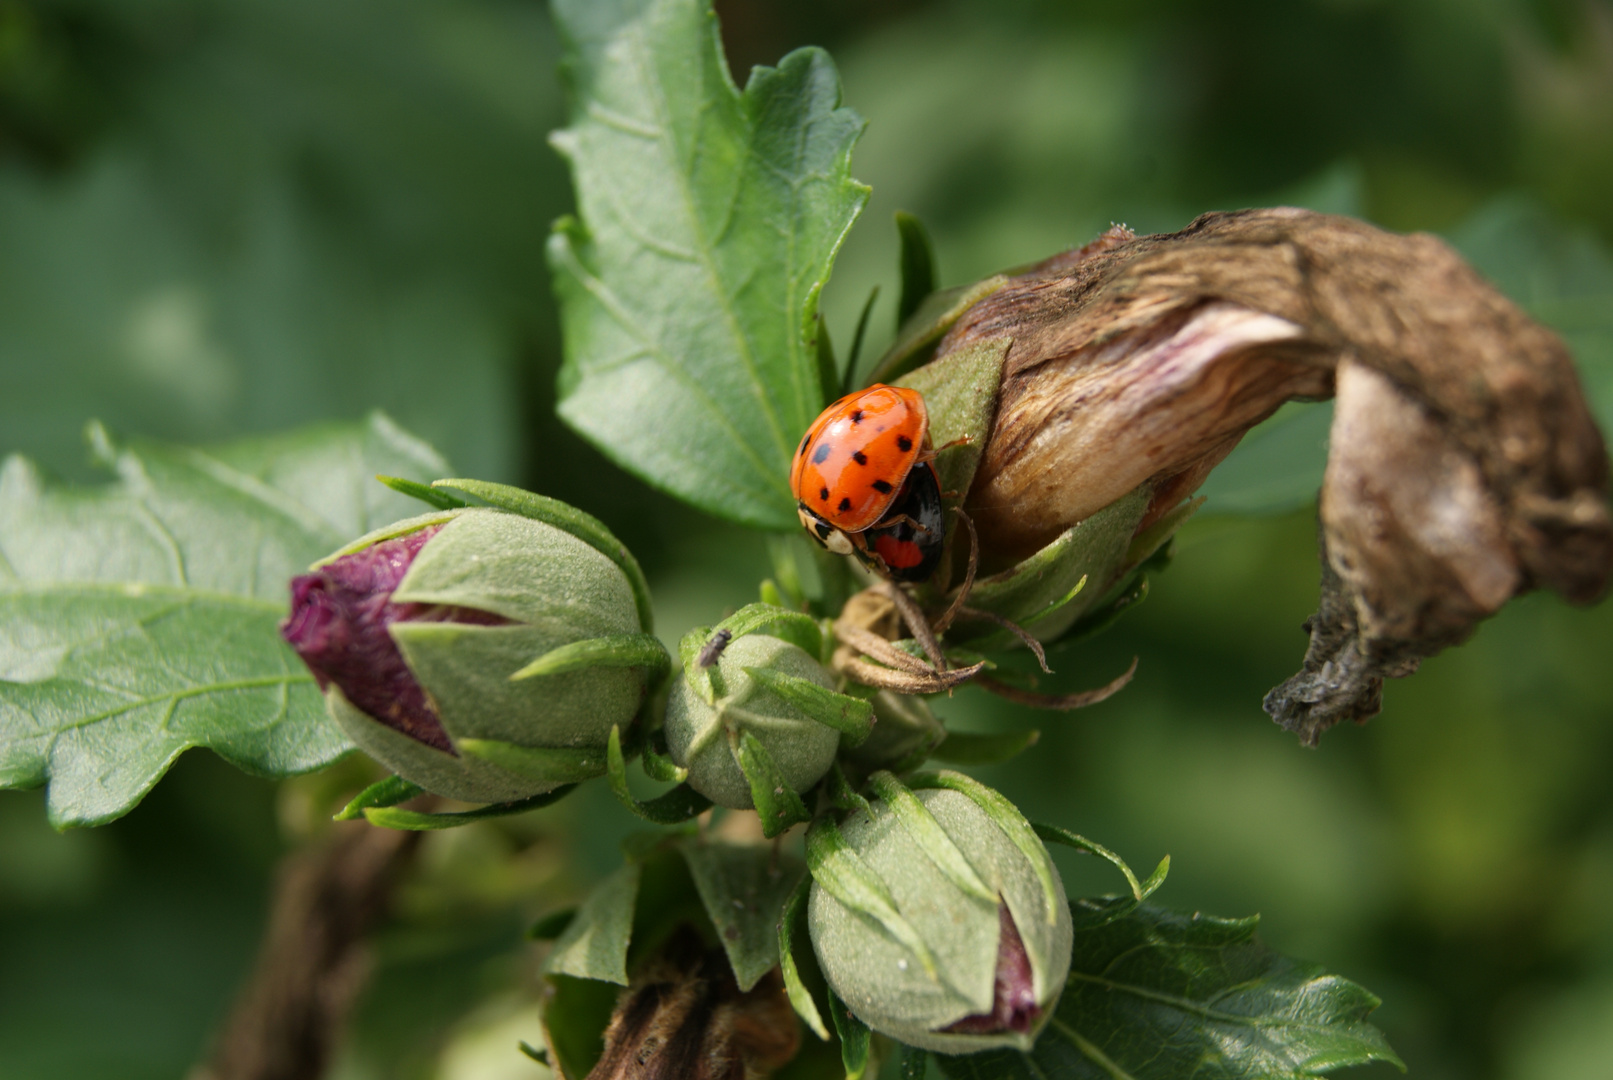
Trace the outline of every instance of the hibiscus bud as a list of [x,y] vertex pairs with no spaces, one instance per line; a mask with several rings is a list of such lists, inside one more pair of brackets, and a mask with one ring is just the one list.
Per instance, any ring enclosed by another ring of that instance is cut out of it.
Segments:
[[[1046,553],[1084,527],[1125,525],[1135,538],[1101,559],[1085,554],[1086,595],[1096,598],[1117,583],[1182,516],[1182,504],[1249,429],[1289,400],[1338,398],[1320,507],[1325,589],[1303,672],[1268,695],[1266,710],[1309,743],[1334,722],[1376,714],[1383,677],[1409,674],[1423,658],[1461,640],[1513,595],[1544,585],[1581,604],[1600,597],[1613,570],[1613,520],[1608,513],[1608,456],[1564,344],[1498,293],[1436,237],[1392,234],[1354,220],[1292,209],[1206,214],[1180,233],[1138,238],[1123,230],[1008,279],[958,317],[936,349],[935,362],[994,343],[1006,349],[993,428],[964,504],[979,530],[982,570],[987,574]],[[1074,568],[1032,580],[1076,579]]]
[[650,683],[667,664],[664,650],[641,627],[634,592],[622,568],[600,551],[555,525],[487,507],[441,511],[394,524],[358,540],[291,582],[292,608],[281,633],[314,672],[333,718],[356,744],[399,775],[441,795],[473,802],[504,802],[526,797],[605,772],[605,749],[612,726],[630,724]]
[[[675,681],[668,698],[664,729],[671,758],[688,771],[687,784],[719,805],[736,809],[755,809],[753,768],[747,771],[743,749],[745,739],[754,739],[750,752],[770,758],[783,782],[796,794],[808,790],[827,773],[842,739],[843,716],[869,712],[867,704],[834,692],[836,678],[799,646],[760,632],[734,637],[708,666],[692,665]],[[694,657],[716,634],[703,627],[692,634],[684,655]]]
[[909,1045],[956,1055],[1000,1046],[1028,1050],[1055,1007],[1068,973],[1073,937],[1071,917],[1058,873],[1025,819],[1002,795],[958,773],[945,772],[912,776],[913,790],[885,771],[871,777],[869,808],[852,811],[840,825],[821,817],[807,834],[808,859],[814,880],[808,906],[809,929],[821,969],[839,1000],[869,1027]]

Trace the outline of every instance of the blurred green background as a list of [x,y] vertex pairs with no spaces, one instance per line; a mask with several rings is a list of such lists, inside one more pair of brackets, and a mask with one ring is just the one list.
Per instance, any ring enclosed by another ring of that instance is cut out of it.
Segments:
[[[643,559],[668,637],[749,599],[767,561],[759,538],[696,516],[618,472],[552,419],[558,340],[541,254],[547,223],[571,202],[563,169],[543,140],[562,119],[554,34],[537,0],[0,0],[0,443],[69,478],[91,478],[79,433],[91,416],[124,433],[205,442],[381,408],[441,448],[463,473],[523,484],[597,512]],[[1260,910],[1269,942],[1363,982],[1386,999],[1376,1018],[1421,1080],[1607,1080],[1613,1064],[1613,605],[1581,612],[1543,595],[1515,602],[1469,643],[1387,689],[1384,715],[1305,752],[1259,712],[1260,695],[1298,666],[1317,579],[1307,486],[1272,466],[1319,461],[1325,425],[1306,416],[1263,435],[1208,488],[1222,509],[1264,508],[1264,516],[1206,516],[1189,526],[1147,604],[1101,639],[1054,651],[1060,686],[1096,685],[1140,656],[1138,680],[1111,702],[1067,718],[1031,715],[964,691],[938,709],[965,728],[1041,725],[1045,739],[1016,764],[982,772],[1029,811],[1101,839],[1140,865],[1173,855],[1164,903],[1235,916]],[[870,286],[886,284],[870,345],[891,334],[896,208],[930,223],[947,285],[1084,242],[1114,220],[1144,231],[1178,228],[1203,210],[1289,201],[1448,236],[1504,289],[1570,338],[1603,418],[1613,400],[1613,5],[1593,0],[946,1],[719,2],[736,72],[810,42],[830,47],[842,70],[847,102],[870,120],[854,169],[875,191],[825,299],[830,326],[843,343]],[[38,793],[0,795],[0,1074],[11,1080],[173,1078],[198,1059],[253,956],[274,858],[324,812],[357,770],[269,786],[196,752],[128,818],[93,832],[51,834]],[[512,1047],[535,1034],[535,952],[519,938],[525,919],[569,899],[607,870],[632,820],[598,786],[516,822],[432,835],[377,949],[378,972],[335,1073],[344,1080],[540,1076]],[[1114,889],[1092,866],[1064,859],[1072,892]]]

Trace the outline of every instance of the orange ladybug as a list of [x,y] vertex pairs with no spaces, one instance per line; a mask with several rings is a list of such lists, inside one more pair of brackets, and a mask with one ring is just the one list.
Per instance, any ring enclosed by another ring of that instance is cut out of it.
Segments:
[[791,482],[802,524],[821,545],[838,554],[853,555],[880,574],[901,581],[919,581],[929,577],[938,563],[944,538],[943,512],[928,431],[928,417],[922,395],[912,389],[876,384],[835,401],[813,423],[802,440],[792,465]]

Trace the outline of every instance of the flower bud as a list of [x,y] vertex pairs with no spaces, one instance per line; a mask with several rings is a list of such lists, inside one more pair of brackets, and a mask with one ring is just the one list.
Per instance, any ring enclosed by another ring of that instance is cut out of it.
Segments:
[[441,795],[473,802],[505,802],[531,796],[605,771],[605,749],[611,728],[632,721],[655,670],[665,664],[665,652],[642,632],[634,593],[622,568],[595,548],[554,525],[494,509],[468,508],[437,512],[394,524],[355,542],[292,581],[292,610],[281,630],[323,688],[330,714],[354,742],[399,775]]
[[840,743],[841,732],[816,715],[812,696],[789,692],[790,680],[799,680],[819,689],[832,704],[836,679],[799,646],[765,634],[755,633],[737,637],[724,647],[714,665],[698,670],[687,670],[669,692],[664,729],[671,758],[688,771],[687,784],[719,805],[736,809],[755,809],[750,780],[741,764],[741,738],[753,735],[776,765],[785,782],[797,793],[806,791],[828,771]]
[[809,929],[819,964],[836,996],[869,1027],[907,1044],[944,1053],[967,1053],[995,1047],[1029,1048],[1056,1005],[1068,973],[1074,932],[1062,884],[1044,848],[1022,816],[999,794],[957,773],[941,773],[932,778],[950,786],[909,791],[889,773],[876,773],[868,811],[856,810],[839,826],[821,818],[808,834],[808,857],[814,880],[808,907]]

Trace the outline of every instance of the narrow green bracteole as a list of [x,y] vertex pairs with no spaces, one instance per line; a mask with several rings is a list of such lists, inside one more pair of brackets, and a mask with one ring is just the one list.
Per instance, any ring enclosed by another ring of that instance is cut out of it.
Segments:
[[868,800],[858,793],[851,785],[839,761],[835,761],[827,775],[825,790],[832,806],[841,811],[848,812],[860,810],[865,813],[872,813]]
[[881,880],[846,843],[838,827],[831,817],[819,817],[809,828],[806,837],[806,851],[812,880],[844,906],[876,921],[895,939],[917,957],[926,974],[932,979],[939,978],[934,956],[913,927],[898,911],[894,900]]
[[676,764],[668,755],[663,731],[657,730],[649,739],[645,740],[640,757],[641,767],[650,779],[662,782],[681,783],[687,779],[688,770]]
[[853,747],[861,744],[870,733],[874,722],[873,706],[869,701],[837,692],[812,681],[764,668],[746,667],[744,671],[764,687],[795,706],[817,721],[839,732],[842,736],[842,744]]
[[486,761],[508,772],[543,783],[576,783],[603,775],[606,770],[605,754],[598,747],[564,748],[527,747],[499,740],[466,738],[456,744],[461,754]]
[[1162,885],[1169,870],[1170,858],[1167,854],[1146,881],[1140,881],[1126,862],[1113,851],[1072,831],[1051,824],[1033,823],[1032,828],[1040,838],[1047,842],[1058,843],[1102,858],[1114,865],[1126,878],[1135,900],[1140,902],[1146,899]]
[[921,1048],[909,1046],[903,1046],[900,1067],[900,1080],[925,1080],[928,1067],[929,1051]]
[[763,743],[751,731],[740,732],[737,753],[739,765],[749,785],[754,806],[762,824],[764,838],[771,839],[794,825],[811,819],[811,813],[790,784],[776,761]]
[[507,485],[472,479],[456,479],[434,480],[432,488],[446,488],[471,495],[494,507],[554,526],[566,532],[594,548],[617,565],[627,578],[635,598],[641,629],[647,633],[653,631],[653,605],[647,581],[636,558],[597,518],[560,501]]
[[402,478],[378,474],[375,479],[384,485],[400,493],[417,499],[437,509],[453,509],[465,507],[468,503],[444,492],[435,489],[428,485]]
[[803,877],[791,894],[781,913],[777,929],[781,970],[787,997],[797,1014],[820,1039],[828,1041],[829,1034],[815,1003],[800,976],[798,967],[793,955],[793,940],[796,927],[804,916],[812,879],[810,874]]
[[711,807],[711,801],[684,783],[650,801],[640,801],[633,796],[627,782],[625,759],[623,755],[619,728],[613,726],[607,748],[607,780],[612,791],[623,805],[637,816],[657,824],[674,825],[691,819]]
[[956,765],[975,766],[1000,763],[1010,760],[1039,741],[1040,731],[1035,728],[1024,731],[992,734],[949,731],[944,741],[930,752],[930,757]]
[[1010,801],[998,792],[964,774],[949,769],[911,775],[907,781],[910,788],[941,788],[955,791],[975,802],[1029,860],[1044,892],[1047,924],[1052,925],[1058,921],[1060,902],[1055,870],[1050,857],[1035,831]]
[[416,797],[425,791],[421,786],[398,776],[391,776],[367,786],[333,816],[333,820],[341,821],[362,819],[364,809],[372,807],[389,807]]
[[936,867],[955,885],[964,892],[992,903],[997,901],[997,895],[983,883],[966,858],[919,799],[890,772],[881,770],[870,777],[869,784],[891,810],[901,826]]
[[589,668],[628,667],[643,667],[651,672],[649,682],[652,687],[658,684],[670,668],[670,658],[661,642],[651,634],[610,635],[576,641],[551,650],[510,675],[509,680],[515,681]]
[[728,630],[733,638],[759,633],[782,639],[796,645],[815,658],[822,650],[821,629],[817,621],[806,613],[761,603],[754,603],[745,606],[716,625],[712,630]]
[[479,821],[519,814],[551,805],[571,792],[577,785],[568,784],[530,798],[508,803],[494,804],[463,812],[437,813],[404,810],[394,807],[370,807],[363,810],[363,816],[372,825],[407,831],[435,831],[458,827]]
[[1006,285],[1009,279],[1006,275],[998,274],[973,284],[931,292],[901,327],[894,342],[877,362],[868,379],[869,383],[880,382],[893,383],[928,359],[935,345],[969,308]]
[[835,994],[831,988],[828,992],[831,1017],[841,1044],[842,1062],[847,1080],[862,1080],[870,1064],[871,1032],[867,1025],[857,1018]]
[[897,211],[894,218],[899,237],[899,261],[901,290],[896,319],[898,328],[913,315],[928,296],[935,291],[937,279],[936,262],[932,243],[927,230],[919,218],[905,211]]

